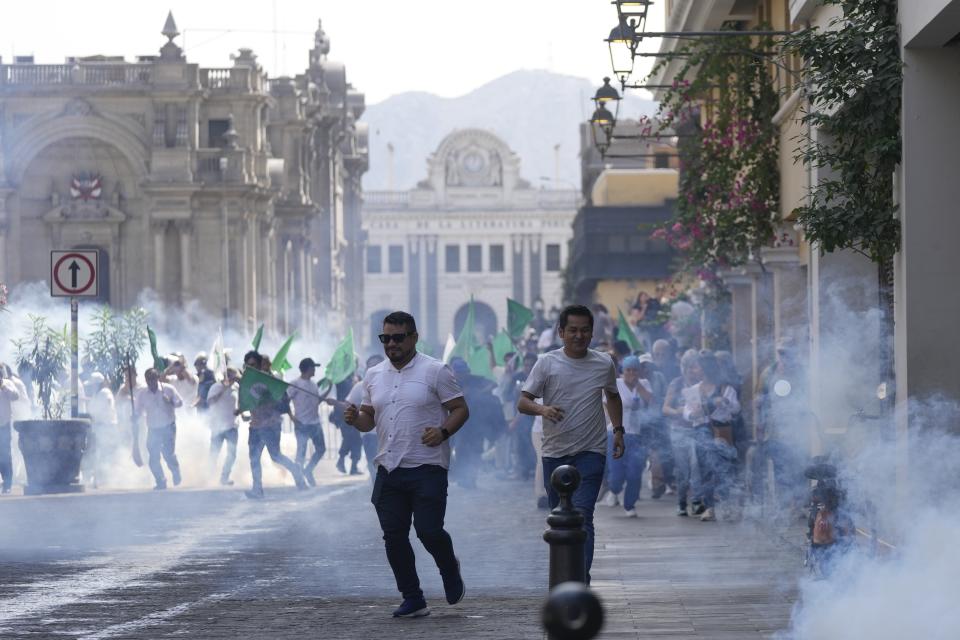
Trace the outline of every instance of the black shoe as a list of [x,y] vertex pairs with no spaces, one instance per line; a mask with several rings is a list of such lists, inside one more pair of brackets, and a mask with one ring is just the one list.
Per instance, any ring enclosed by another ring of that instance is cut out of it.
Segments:
[[359,468],[354,464],[351,468],[349,475],[354,476],[359,475],[363,475],[363,472],[359,470]]
[[657,500],[661,498],[666,490],[666,486],[661,486],[654,490],[651,495],[651,499]]
[[167,487],[166,483],[161,483],[163,484],[156,484],[154,488],[155,491],[162,491],[167,489]]
[[262,488],[253,488],[253,489],[245,491],[245,496],[249,499],[257,500],[264,498],[264,493]]
[[393,617],[404,617],[411,618],[427,616],[431,613],[424,598],[419,598],[405,598],[399,607],[393,613]]
[[702,514],[706,511],[707,507],[703,503],[699,502],[694,502],[692,506],[692,511],[693,515],[698,515],[698,516]]
[[688,512],[687,507],[684,505],[680,505],[678,506],[677,515],[679,516],[686,517],[689,515]]
[[316,480],[313,474],[312,470],[304,470],[303,475],[306,482],[309,486],[313,487],[317,486]]
[[446,598],[449,605],[454,605],[461,601],[465,594],[465,586],[461,576],[459,559],[456,559],[457,567],[456,574],[451,576],[441,576],[443,582]]

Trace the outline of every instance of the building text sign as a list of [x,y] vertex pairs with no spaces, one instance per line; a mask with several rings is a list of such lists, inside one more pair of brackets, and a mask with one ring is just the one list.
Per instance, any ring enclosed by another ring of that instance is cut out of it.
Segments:
[[61,251],[53,250],[51,254],[51,296],[56,297],[95,297],[99,296],[98,277],[98,251]]

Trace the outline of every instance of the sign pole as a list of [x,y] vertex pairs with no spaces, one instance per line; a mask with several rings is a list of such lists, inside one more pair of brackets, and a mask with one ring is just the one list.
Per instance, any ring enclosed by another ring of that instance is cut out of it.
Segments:
[[71,312],[71,415],[72,418],[78,418],[79,412],[78,343],[78,299],[72,296],[70,300]]

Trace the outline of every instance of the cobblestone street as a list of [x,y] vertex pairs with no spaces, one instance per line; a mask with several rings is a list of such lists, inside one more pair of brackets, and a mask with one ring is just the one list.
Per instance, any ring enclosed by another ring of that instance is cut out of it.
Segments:
[[[273,488],[264,502],[247,501],[240,490],[188,490],[9,499],[0,503],[0,637],[158,638],[167,637],[230,638],[297,637],[366,638],[387,637],[460,639],[469,638],[543,638],[538,621],[547,577],[547,549],[541,538],[545,513],[532,508],[526,484],[484,478],[484,488],[470,493],[452,486],[448,520],[468,588],[467,598],[457,607],[447,607],[432,560],[415,541],[421,577],[433,614],[425,620],[394,620],[389,615],[399,601],[384,554],[367,482],[328,477],[326,485],[302,495],[289,488]],[[701,522],[674,517],[671,503],[643,500],[636,520],[623,517],[620,510],[598,506],[598,545],[594,584],[608,610],[604,638],[730,638],[763,637],[786,625],[798,566],[796,554],[741,525]]]

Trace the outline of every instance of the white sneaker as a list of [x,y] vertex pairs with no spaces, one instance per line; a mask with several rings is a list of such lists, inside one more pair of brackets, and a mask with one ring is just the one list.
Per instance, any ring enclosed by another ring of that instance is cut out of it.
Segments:
[[675,495],[676,491],[672,487],[668,485],[665,491],[665,495],[669,496],[671,495]]
[[603,501],[603,504],[608,507],[616,507],[619,503],[618,494],[608,491]]
[[639,517],[635,509],[628,509],[630,510],[625,510],[624,513],[625,517],[630,518],[635,518]]
[[715,521],[716,519],[713,507],[706,509],[700,517],[700,520],[705,522],[710,521]]

